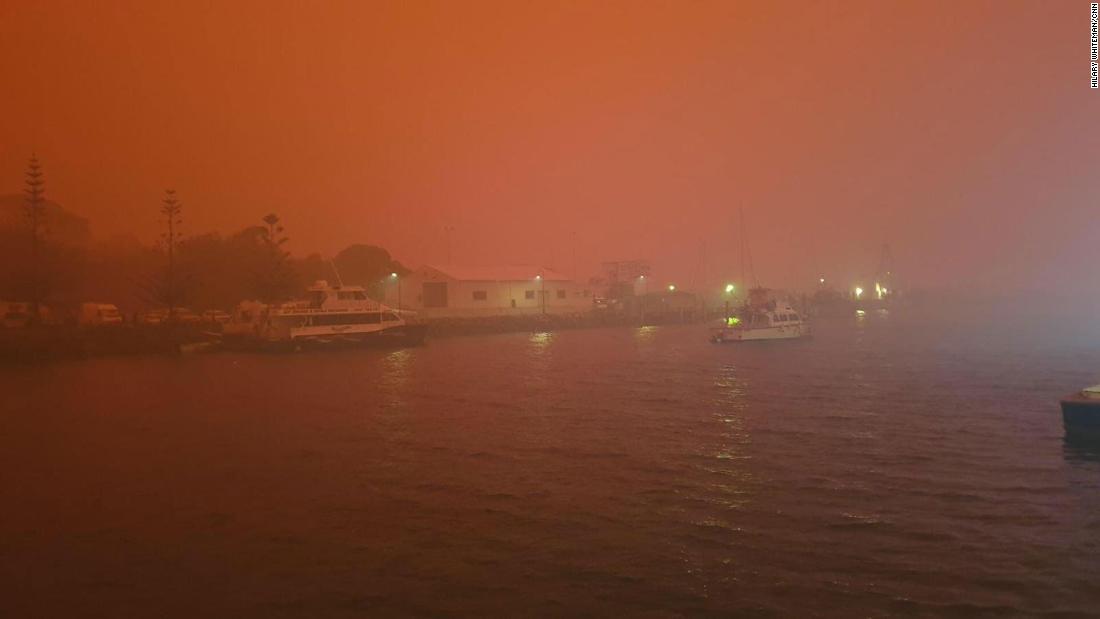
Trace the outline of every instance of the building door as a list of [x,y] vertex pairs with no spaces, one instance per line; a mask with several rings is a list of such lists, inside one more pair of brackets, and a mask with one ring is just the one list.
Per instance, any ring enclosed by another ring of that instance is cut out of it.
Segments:
[[423,306],[426,308],[444,308],[448,306],[447,282],[425,282],[423,285]]

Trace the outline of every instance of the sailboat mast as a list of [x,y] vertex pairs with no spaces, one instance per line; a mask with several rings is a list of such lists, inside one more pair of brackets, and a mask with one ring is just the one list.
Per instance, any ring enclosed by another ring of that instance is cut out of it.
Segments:
[[741,285],[747,290],[748,283],[745,276],[745,232],[743,206],[739,206],[739,220],[740,242],[740,265],[741,275],[740,273]]

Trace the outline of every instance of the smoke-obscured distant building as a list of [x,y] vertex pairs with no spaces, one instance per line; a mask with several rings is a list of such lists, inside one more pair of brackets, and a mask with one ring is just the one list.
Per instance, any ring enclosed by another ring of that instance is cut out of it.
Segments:
[[387,305],[416,311],[426,318],[530,314],[564,314],[584,312],[592,309],[592,293],[567,276],[553,270],[534,266],[436,266],[426,265],[399,278],[393,276],[386,282],[384,298]]

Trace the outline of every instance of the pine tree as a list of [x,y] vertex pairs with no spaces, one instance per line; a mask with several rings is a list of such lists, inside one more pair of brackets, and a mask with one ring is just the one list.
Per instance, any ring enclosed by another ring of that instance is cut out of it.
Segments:
[[284,231],[278,216],[272,213],[265,216],[262,220],[266,227],[264,231],[263,240],[266,253],[265,259],[266,263],[263,272],[259,273],[257,290],[264,301],[273,302],[285,300],[289,295],[294,283],[293,275],[289,262],[289,254],[282,248],[289,239],[282,235]]
[[25,211],[29,224],[31,247],[29,283],[29,300],[31,304],[31,320],[36,323],[40,316],[40,305],[44,296],[42,255],[45,218],[44,178],[40,163],[33,153],[25,176]]

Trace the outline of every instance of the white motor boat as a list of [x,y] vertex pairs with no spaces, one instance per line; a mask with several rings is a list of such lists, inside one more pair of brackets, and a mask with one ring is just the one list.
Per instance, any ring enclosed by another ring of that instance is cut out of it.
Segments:
[[239,305],[231,322],[225,325],[223,333],[226,339],[271,344],[288,343],[296,346],[308,344],[354,344],[383,339],[400,339],[410,343],[419,343],[424,337],[425,325],[412,324],[406,319],[407,313],[391,308],[368,297],[365,288],[358,286],[333,286],[321,279],[308,289],[307,300],[268,305],[257,302],[244,302]]
[[716,343],[767,340],[781,340],[802,338],[810,335],[810,328],[801,313],[795,310],[789,302],[780,300],[766,301],[762,300],[766,291],[758,288],[753,290],[750,303],[745,306],[738,315],[726,317],[722,325],[712,329],[711,340]]

